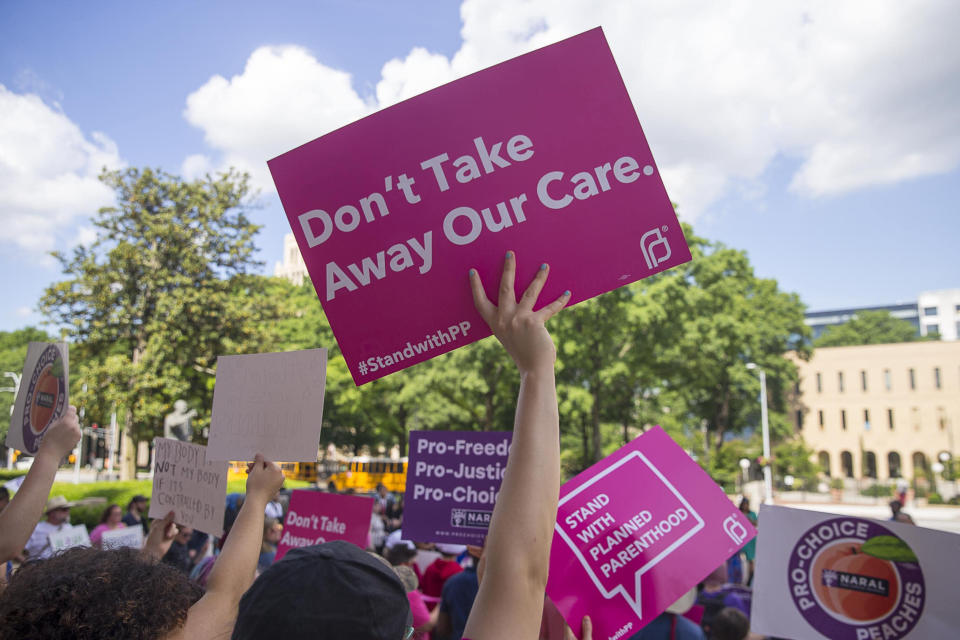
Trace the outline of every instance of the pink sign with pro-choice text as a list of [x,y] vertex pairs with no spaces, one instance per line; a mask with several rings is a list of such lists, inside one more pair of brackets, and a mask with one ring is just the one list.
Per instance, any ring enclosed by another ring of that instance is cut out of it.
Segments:
[[473,306],[467,271],[476,267],[492,300],[496,300],[503,256],[508,249],[518,254],[516,291],[522,292],[543,262],[552,268],[539,304],[546,304],[570,289],[574,304],[688,261],[691,255],[604,34],[598,28],[471,75],[385,109],[271,160],[269,167],[310,276],[356,384],[362,384],[486,337],[490,332]]
[[547,594],[575,631],[580,629],[583,615],[591,615],[595,638],[627,638],[640,630],[756,535],[756,531],[715,482],[658,426],[562,485],[552,547]]
[[326,493],[308,490],[296,490],[291,493],[290,505],[283,523],[283,534],[279,542],[275,559],[279,560],[292,548],[311,546],[334,540],[344,540],[355,544],[363,549],[367,548],[374,501],[368,497]]

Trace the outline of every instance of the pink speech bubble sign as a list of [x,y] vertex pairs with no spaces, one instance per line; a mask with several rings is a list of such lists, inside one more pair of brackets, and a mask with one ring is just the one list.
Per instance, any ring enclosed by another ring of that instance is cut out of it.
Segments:
[[694,460],[657,426],[562,486],[552,548],[547,593],[573,629],[579,629],[582,616],[590,614],[594,623],[594,638],[629,637],[666,609],[755,535],[753,527]]
[[544,261],[552,272],[539,300],[547,304],[569,289],[574,304],[690,260],[689,250],[629,97],[602,31],[595,29],[458,80],[388,108],[281,155],[268,163],[298,246],[354,381],[360,385],[491,335],[473,304],[466,273],[476,267],[491,299],[496,300],[502,257],[507,249],[518,252],[517,289],[522,292]]

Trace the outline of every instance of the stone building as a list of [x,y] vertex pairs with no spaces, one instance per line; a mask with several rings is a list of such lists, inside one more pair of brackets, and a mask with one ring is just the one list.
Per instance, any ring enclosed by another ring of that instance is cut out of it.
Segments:
[[818,348],[809,362],[796,360],[800,376],[793,412],[795,422],[808,446],[814,450],[821,465],[832,477],[912,480],[943,458],[952,459],[957,455],[956,431],[960,422],[960,342],[931,341],[878,345]]

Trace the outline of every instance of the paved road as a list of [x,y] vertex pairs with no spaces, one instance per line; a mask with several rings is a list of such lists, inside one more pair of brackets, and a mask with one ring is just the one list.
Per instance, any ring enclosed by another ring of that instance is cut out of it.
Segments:
[[[936,506],[914,507],[907,506],[904,511],[913,517],[917,525],[928,528],[960,534],[960,507],[954,506]],[[777,504],[785,506],[831,513],[882,520],[888,520],[890,516],[890,509],[885,505],[871,505],[832,503],[791,503],[777,500]]]

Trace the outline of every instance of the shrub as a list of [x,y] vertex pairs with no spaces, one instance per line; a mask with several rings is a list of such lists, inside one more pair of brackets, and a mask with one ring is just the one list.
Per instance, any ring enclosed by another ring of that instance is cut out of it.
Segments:
[[948,504],[953,505],[960,505],[960,495],[955,495],[948,500]]
[[841,490],[845,487],[843,478],[834,478],[830,480],[830,489]]
[[931,492],[928,497],[928,504],[944,504],[944,500],[940,494],[936,492]]
[[881,484],[877,483],[861,491],[861,495],[871,497],[892,497],[894,488],[890,485]]

